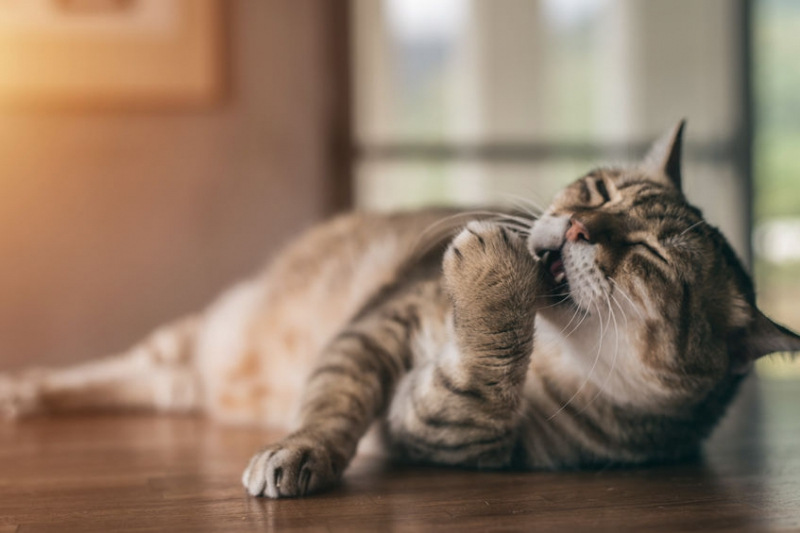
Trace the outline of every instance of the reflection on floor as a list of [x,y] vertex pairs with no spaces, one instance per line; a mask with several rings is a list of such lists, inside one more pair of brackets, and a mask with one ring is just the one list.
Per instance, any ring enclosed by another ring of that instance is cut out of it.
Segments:
[[737,410],[714,436],[701,463],[669,467],[560,473],[492,473],[392,465],[375,458],[358,458],[340,487],[329,493],[302,500],[272,501],[247,497],[238,481],[247,457],[275,435],[259,430],[221,427],[199,418],[85,416],[34,420],[15,425],[0,425],[0,533],[54,531],[292,531],[417,530],[458,531],[611,529],[618,531],[746,531],[765,529],[800,529],[800,382],[752,382],[737,403]]

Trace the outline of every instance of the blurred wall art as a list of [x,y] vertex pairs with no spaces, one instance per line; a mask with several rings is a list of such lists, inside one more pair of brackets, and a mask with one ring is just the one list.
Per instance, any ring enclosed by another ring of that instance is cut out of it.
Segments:
[[95,107],[201,106],[217,101],[223,93],[224,3],[217,0],[0,0],[0,106]]

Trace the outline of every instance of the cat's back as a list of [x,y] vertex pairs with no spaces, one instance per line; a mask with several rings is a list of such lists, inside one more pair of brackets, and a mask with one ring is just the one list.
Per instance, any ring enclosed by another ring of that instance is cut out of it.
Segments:
[[337,217],[308,231],[286,247],[260,275],[229,290],[207,312],[197,349],[206,386],[205,397],[209,412],[217,418],[248,423],[256,422],[285,427],[294,419],[301,390],[311,366],[322,348],[381,287],[398,280],[405,266],[462,221],[455,210],[430,209],[422,211],[385,214],[357,212]]

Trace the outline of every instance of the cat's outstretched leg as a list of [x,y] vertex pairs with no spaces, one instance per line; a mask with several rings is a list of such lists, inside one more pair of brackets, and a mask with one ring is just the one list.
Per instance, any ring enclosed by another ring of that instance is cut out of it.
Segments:
[[[354,455],[359,441],[376,417],[385,411],[398,381],[412,367],[411,339],[420,328],[420,308],[442,299],[440,286],[436,279],[401,284],[382,293],[342,332],[323,350],[317,367],[310,375],[304,395],[299,429],[280,442],[264,449],[253,457],[243,475],[242,482],[251,495],[276,498],[302,496],[327,488],[336,482]],[[434,264],[431,277],[438,278],[438,265]]]
[[533,347],[534,318],[543,284],[539,265],[528,251],[522,238],[498,225],[485,222],[472,222],[454,239],[444,258],[444,284],[452,300],[453,310],[449,345],[430,364],[418,370],[398,391],[389,415],[389,423],[396,454],[413,460],[492,468],[509,466],[513,458],[522,391]]
[[128,352],[64,368],[31,369],[18,374],[0,375],[0,418],[14,418],[36,414],[59,413],[83,410],[136,409],[166,411],[188,411],[200,407],[201,390],[193,359],[194,345],[199,318],[189,317],[158,329]]

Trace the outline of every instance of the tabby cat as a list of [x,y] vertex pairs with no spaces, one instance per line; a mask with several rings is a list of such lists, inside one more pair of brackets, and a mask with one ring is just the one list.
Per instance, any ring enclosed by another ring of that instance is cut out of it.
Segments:
[[232,288],[204,312],[159,329],[129,352],[72,368],[34,371],[0,378],[0,407],[15,415],[100,407],[147,408],[168,412],[196,410],[222,420],[277,425],[294,431],[253,456],[241,479],[250,495],[275,498],[307,495],[332,486],[340,478],[368,429],[389,453],[402,460],[492,469],[558,469],[677,460],[693,455],[723,413],[755,358],[772,352],[800,350],[800,337],[769,320],[756,307],[752,282],[721,233],[709,225],[681,193],[680,157],[682,122],[653,147],[642,163],[634,167],[596,169],[563,190],[538,220],[523,213],[462,213],[440,210],[384,215],[360,213],[342,216],[309,232],[281,254],[263,275]]

